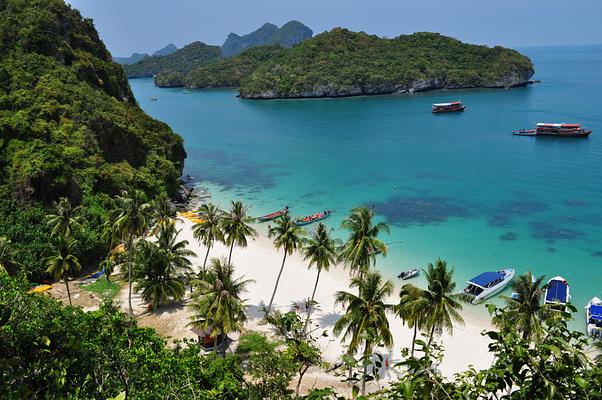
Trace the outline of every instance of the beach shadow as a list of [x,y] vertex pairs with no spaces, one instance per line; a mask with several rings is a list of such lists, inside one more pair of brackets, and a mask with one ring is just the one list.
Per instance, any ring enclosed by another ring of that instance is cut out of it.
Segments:
[[316,316],[314,313],[314,318],[312,318],[322,328],[333,327],[338,320],[342,317],[342,313],[330,312],[332,313],[323,314],[316,318]]
[[256,305],[251,304],[246,306],[246,312],[249,319],[256,319],[260,320],[264,318],[265,314],[264,310],[266,306],[263,301]]

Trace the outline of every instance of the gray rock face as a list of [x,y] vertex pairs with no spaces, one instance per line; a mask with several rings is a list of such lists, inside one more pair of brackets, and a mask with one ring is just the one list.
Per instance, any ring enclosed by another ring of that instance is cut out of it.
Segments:
[[254,32],[241,36],[234,33],[230,33],[221,48],[224,56],[229,57],[237,54],[249,48],[262,45],[279,44],[285,47],[291,47],[300,42],[313,36],[313,31],[298,21],[291,21],[279,28],[275,25],[268,23],[265,24]]
[[172,43],[171,43],[156,51],[151,55],[154,56],[164,56],[173,53],[179,49]]

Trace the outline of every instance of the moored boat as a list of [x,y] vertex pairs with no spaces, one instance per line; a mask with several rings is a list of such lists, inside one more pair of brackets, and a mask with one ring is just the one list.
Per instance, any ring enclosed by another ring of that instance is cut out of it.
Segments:
[[593,297],[589,302],[586,308],[586,315],[587,331],[588,335],[600,338],[602,338],[602,300],[597,297]]
[[297,226],[301,226],[310,224],[326,218],[331,214],[331,210],[329,210],[317,213],[304,217],[300,218],[295,222]]
[[466,288],[461,292],[469,303],[476,304],[492,296],[500,291],[510,283],[515,273],[514,269],[508,268],[497,271],[487,271],[467,281],[468,284]]
[[548,281],[545,292],[544,301],[544,305],[548,305],[551,309],[559,311],[566,311],[566,306],[570,300],[570,289],[567,280],[560,276],[556,276]]
[[581,124],[571,123],[537,123],[535,129],[522,129],[513,132],[514,135],[519,136],[544,136],[567,137],[588,137],[592,132],[591,130],[583,128]]
[[432,112],[435,113],[456,112],[460,112],[464,111],[466,107],[459,101],[455,102],[443,103],[436,103],[432,104]]
[[289,211],[288,205],[284,207],[284,208],[278,211],[258,217],[257,220],[261,222],[264,222],[269,221],[287,214]]
[[419,274],[419,270],[418,268],[414,268],[414,269],[407,270],[402,272],[399,274],[398,273],[398,278],[405,280],[412,278],[418,275]]

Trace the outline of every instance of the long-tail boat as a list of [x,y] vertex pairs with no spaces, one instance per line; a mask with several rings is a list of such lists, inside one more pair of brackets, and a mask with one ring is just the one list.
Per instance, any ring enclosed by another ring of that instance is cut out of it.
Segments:
[[455,101],[457,102],[441,103],[436,103],[432,105],[432,112],[435,113],[456,112],[460,112],[465,111],[465,106],[459,101]]
[[297,219],[297,221],[295,222],[297,226],[301,226],[310,224],[326,218],[331,214],[331,213],[330,209],[326,211],[317,213],[301,218]]
[[285,206],[284,208],[278,211],[273,212],[269,214],[264,215],[257,218],[260,222],[266,222],[282,216],[287,214],[289,210],[288,206]]

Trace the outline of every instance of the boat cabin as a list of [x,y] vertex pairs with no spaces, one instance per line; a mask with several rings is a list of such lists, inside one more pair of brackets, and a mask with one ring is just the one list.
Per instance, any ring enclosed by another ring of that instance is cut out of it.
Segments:
[[440,103],[436,103],[432,105],[432,112],[434,113],[449,112],[464,111],[465,107],[463,106],[462,102],[456,101],[458,102]]
[[599,330],[600,333],[602,333],[602,305],[596,305],[592,304],[590,307],[589,311],[590,315],[589,319],[587,323],[595,326],[595,329]]
[[566,281],[556,280],[552,280],[548,283],[547,287],[545,300],[545,304],[549,304],[552,309],[562,311],[566,310],[566,304],[568,301],[568,284]]
[[477,296],[481,294],[485,290],[493,287],[500,283],[504,280],[506,276],[504,272],[498,271],[489,271],[481,274],[471,279],[467,282],[468,286],[463,290],[467,294]]

